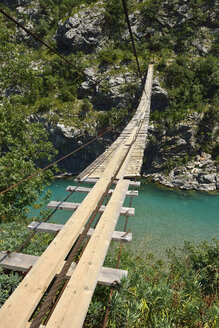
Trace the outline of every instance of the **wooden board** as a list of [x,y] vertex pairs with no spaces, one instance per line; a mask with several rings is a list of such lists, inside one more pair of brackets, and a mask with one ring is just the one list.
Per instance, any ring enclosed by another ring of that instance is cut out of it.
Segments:
[[0,266],[5,269],[8,269],[18,271],[26,271],[35,264],[39,257],[39,256],[24,254],[19,253],[15,253],[13,252],[8,255],[7,256],[7,252],[3,251],[1,252],[0,253]]
[[[56,233],[61,230],[64,225],[60,224],[48,223],[44,222],[40,223],[36,221],[34,221],[28,225],[28,229],[33,230],[40,231],[38,232]],[[119,242],[130,243],[132,240],[132,233],[126,233],[122,231],[114,231],[113,233],[112,240],[115,241]],[[87,237],[91,237],[94,231],[94,229],[92,228],[90,228],[87,234]]]
[[[73,192],[71,191],[75,192],[74,191],[81,193],[88,193],[90,192],[92,188],[87,187],[69,186],[66,189],[66,191]],[[126,196],[131,197],[137,197],[138,195],[138,191],[136,190],[128,190]],[[108,193],[108,194],[112,194],[114,190],[115,189],[110,189]]]
[[68,253],[82,231],[89,217],[96,207],[107,187],[111,181],[113,175],[116,171],[116,169],[121,162],[124,156],[124,146],[122,143],[115,153],[110,163],[106,168],[102,177],[98,181],[59,233],[38,260],[30,271],[5,303],[0,310],[0,316],[1,328],[23,328],[25,326],[43,295],[59,269]]
[[[60,210],[75,210],[79,207],[80,203],[66,202],[62,202],[52,201],[46,206],[49,208],[54,209],[58,208]],[[134,216],[135,214],[135,209],[133,208],[126,207],[122,207],[121,210],[120,215],[123,216]],[[102,205],[99,210],[99,213],[103,213],[105,210],[106,206],[104,205]]]
[[[82,178],[83,183],[96,184],[98,182],[99,178],[86,178],[86,180],[83,180]],[[140,187],[140,183],[141,185],[140,181],[130,181],[130,186],[136,187]],[[119,181],[115,180],[114,184],[117,184],[118,182]],[[76,177],[75,181],[77,182],[80,181],[80,179],[79,181]]]
[[72,327],[77,328],[82,327],[98,278],[100,270],[103,264],[110,242],[114,230],[117,222],[124,199],[128,189],[129,181],[121,180],[117,185],[115,190],[94,232],[75,270],[54,311],[47,325],[47,328],[56,328],[60,327],[64,328],[68,328]]
[[[4,252],[0,252],[0,259],[5,258],[0,264],[2,268],[16,271],[20,271],[24,272],[29,270],[36,262],[38,260],[39,256],[30,255],[26,254],[18,253],[11,253],[10,256],[4,257],[8,253],[3,251]],[[127,277],[128,272],[124,270],[114,269],[115,268],[102,267],[100,272],[99,275],[97,283],[101,285],[110,286],[115,280],[119,283],[123,277]],[[76,266],[75,262],[73,264],[66,274],[66,278],[70,278],[72,275],[76,267]]]
[[[81,204],[73,214],[69,220],[43,254],[34,265],[18,287],[1,308],[0,313],[0,318],[1,328],[24,328],[40,300],[54,277],[60,269],[66,256],[78,237],[82,231],[89,217],[96,207],[107,186],[110,182],[113,175],[124,157],[126,145],[131,143],[134,139],[140,122],[142,122],[142,111],[147,111],[145,118],[149,118],[149,111],[146,107],[148,101],[143,95],[140,104],[133,118],[124,131],[118,138],[114,145],[114,149],[107,162],[101,164],[99,172],[97,175],[98,180],[93,180],[94,186]],[[89,286],[83,285],[82,288],[85,294],[92,294],[92,288],[95,288],[94,277],[97,274],[95,265],[88,265],[88,272],[90,273],[92,284],[88,280]],[[103,247],[97,243],[98,247],[97,250],[93,249],[93,251],[101,252],[101,258],[97,257],[98,268],[100,268],[100,262],[104,257],[102,252],[105,251],[109,243],[104,240]],[[78,320],[81,320],[81,316],[85,311],[85,307],[88,307],[87,298],[85,303],[80,303],[81,299],[79,296],[79,302],[75,303],[80,315]],[[94,247],[96,239],[103,237],[95,230],[89,243]],[[138,151],[140,151],[139,143],[143,141],[139,139],[138,149],[134,149],[133,154],[137,163],[140,164],[140,158],[136,160],[139,155]],[[71,279],[72,280],[73,276],[78,277],[80,285],[82,283],[77,275],[80,270],[77,266]],[[70,292],[75,287],[71,283],[65,292]],[[136,174],[136,166],[132,162],[131,170]],[[107,208],[102,215],[100,222],[102,221],[102,217],[106,218]],[[73,315],[71,310],[67,315],[67,323],[69,316]],[[148,76],[149,78],[151,69],[149,65]],[[70,301],[69,308],[74,304]],[[63,313],[69,306],[63,308]],[[82,314],[80,314],[80,304],[81,306]],[[64,327],[70,328],[71,324]],[[89,178],[95,178],[92,174]],[[112,199],[115,194],[113,191]],[[111,221],[113,216],[110,215]],[[56,308],[54,313],[58,311]],[[106,156],[103,154],[102,158]],[[86,171],[89,172],[90,168]]]
[[133,156],[131,156],[130,160],[126,168],[125,177],[138,177],[140,176],[146,142],[148,127],[150,112],[150,106],[151,92],[153,80],[153,65],[151,64],[148,68],[147,77],[140,103],[132,119],[117,139],[113,142],[111,146],[92,163],[82,172],[78,175],[77,179],[80,180],[86,179],[87,177],[91,178],[97,178],[101,177],[105,167],[111,160],[114,152],[117,148],[121,142],[126,142],[126,146],[129,144],[128,139],[132,133],[133,129],[137,126],[141,126],[138,136],[133,146]]

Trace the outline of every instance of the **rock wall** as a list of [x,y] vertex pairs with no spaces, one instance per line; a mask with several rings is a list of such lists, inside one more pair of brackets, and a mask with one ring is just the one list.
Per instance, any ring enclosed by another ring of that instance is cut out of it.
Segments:
[[[202,118],[202,114],[194,113],[186,120],[172,127],[151,122],[142,173],[146,177],[170,187],[211,191],[219,189],[219,179],[217,171],[216,161],[206,152],[197,153],[197,130]],[[118,109],[130,106],[136,109],[141,93],[140,78],[128,70],[128,66],[124,61],[122,72],[119,66],[101,62],[85,69],[85,78],[78,91],[78,99],[88,98],[95,110],[108,111],[114,107]],[[101,1],[90,7],[82,5],[79,11],[64,21],[60,21],[54,38],[60,51],[65,54],[83,52],[85,56],[96,53],[111,42],[104,28],[104,8]],[[189,0],[180,0],[176,1],[164,0],[159,10],[156,21],[157,29],[150,23],[146,24],[145,19],[140,11],[133,12],[130,17],[133,33],[137,42],[141,43],[159,34],[159,38],[165,35],[165,30],[174,29],[180,30],[182,25],[193,18]],[[41,122],[47,129],[54,146],[59,152],[58,158],[65,155],[90,140],[92,136],[78,129],[58,123],[55,126],[44,119],[42,114],[29,119]],[[103,152],[108,145],[117,137],[113,134],[109,134],[90,145],[78,153],[61,162],[60,166],[62,170],[72,174],[77,174],[81,171]],[[194,31],[194,38],[191,43],[194,49],[190,48],[191,55],[206,55],[210,50],[210,40],[215,37],[217,24],[216,13],[212,8],[216,7],[216,1],[212,0],[212,5],[208,0],[204,9],[207,13],[206,20],[200,28]],[[153,85],[151,103],[151,110],[165,111],[169,104],[169,97],[167,92],[161,85],[158,77],[155,77]],[[34,17],[34,25],[38,19],[37,2],[29,0],[4,0],[3,3],[11,7],[16,7],[17,14],[25,14],[30,20]],[[126,27],[120,37],[122,41],[129,41],[129,34]],[[13,90],[7,89],[7,94],[20,93],[19,89]],[[21,33],[21,40],[28,40],[27,36]],[[132,86],[125,89],[128,85]]]
[[197,133],[198,127],[203,115],[195,112],[188,120],[178,124],[171,128],[164,127],[163,130],[155,129],[152,122],[149,131],[149,137],[147,146],[145,150],[145,154],[144,163],[142,169],[142,175],[150,179],[151,181],[158,182],[168,187],[175,188],[185,189],[189,190],[194,189],[194,190],[211,191],[219,190],[219,181],[218,166],[215,160],[208,153],[202,152],[199,155],[196,148],[198,143],[197,138]]

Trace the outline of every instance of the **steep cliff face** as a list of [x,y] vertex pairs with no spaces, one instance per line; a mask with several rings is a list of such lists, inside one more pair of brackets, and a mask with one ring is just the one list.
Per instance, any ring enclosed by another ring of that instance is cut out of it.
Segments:
[[[211,191],[219,190],[219,184],[218,165],[211,153],[204,152],[200,148],[197,152],[197,148],[200,142],[198,132],[200,124],[204,117],[198,113],[194,113],[190,118],[170,128],[166,127],[166,130],[158,130],[152,124],[149,131],[149,138],[145,153],[144,163],[142,169],[142,174],[153,181],[158,182],[172,188],[176,187],[181,189]],[[218,128],[214,132],[216,138],[218,135]]]
[[[155,59],[155,76],[152,93],[151,106],[151,123],[142,174],[171,187],[202,190],[218,190],[217,164],[218,160],[218,112],[215,108],[217,103],[216,86],[215,56],[217,52],[216,44],[218,39],[216,11],[218,1],[149,0],[129,3],[130,19],[136,43],[141,69],[144,73],[151,58]],[[35,120],[43,121],[49,132],[54,145],[59,151],[59,156],[91,138],[97,128],[100,132],[106,127],[120,121],[125,125],[130,116],[132,110],[136,108],[141,94],[141,81],[138,75],[130,43],[129,35],[121,5],[118,1],[110,0],[107,4],[101,1],[78,2],[71,12],[60,13],[59,6],[54,0],[54,8],[47,8],[41,0],[36,1],[14,0],[13,2],[4,0],[3,3],[14,10],[19,19],[34,29],[38,29],[41,34],[56,43],[58,50],[72,59],[85,73],[84,77],[76,76],[76,83],[70,78],[69,83],[75,83],[70,91],[68,84],[54,91],[53,97],[56,101],[51,101],[52,91],[47,92],[46,98],[37,101],[32,114]],[[111,134],[92,146],[63,163],[62,167],[66,172],[77,173],[95,159],[116,136]],[[42,77],[48,69],[43,61],[37,64],[32,64]],[[29,42],[27,36],[18,34],[19,42]],[[17,94],[11,84],[7,98]],[[53,25],[53,34],[46,31]],[[69,74],[60,70],[65,79]],[[47,78],[52,83],[52,77]],[[71,101],[72,107],[68,112]],[[57,63],[54,66],[57,71]],[[60,14],[55,16],[56,11]]]

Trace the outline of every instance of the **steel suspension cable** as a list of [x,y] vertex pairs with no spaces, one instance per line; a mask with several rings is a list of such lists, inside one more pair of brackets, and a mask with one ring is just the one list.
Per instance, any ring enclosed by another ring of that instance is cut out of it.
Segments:
[[[27,237],[15,251],[17,253],[19,252],[30,242],[37,232],[37,228],[41,223],[46,222],[52,217],[59,208],[61,204],[67,200],[71,195],[77,191],[77,190],[89,177],[112,153],[118,148],[120,144],[118,144],[113,150],[98,163],[88,172],[86,178],[78,182],[78,184],[74,190],[70,192],[70,194],[61,201],[56,207],[46,218],[47,219],[41,218],[43,219],[39,220],[37,225],[34,229],[34,231],[27,236]],[[8,251],[7,252],[0,260],[0,263],[12,252]],[[130,132],[127,132],[123,137],[121,141],[121,142],[125,139],[126,135]]]
[[[42,322],[45,315],[50,309],[52,305],[54,297],[56,296],[57,291],[65,276],[70,266],[78,252],[87,233],[95,219],[98,212],[109,191],[115,180],[121,168],[125,161],[132,146],[136,140],[140,129],[139,129],[134,138],[128,147],[124,156],[116,170],[107,186],[105,191],[98,202],[95,209],[88,220],[87,224],[80,236],[78,240],[72,250],[61,271],[58,275],[45,300],[43,304],[38,313],[32,322],[29,328],[38,328]],[[122,141],[118,144],[121,145]],[[140,126],[141,127],[142,123]]]
[[22,183],[43,172],[44,171],[58,163],[68,157],[74,154],[80,150],[84,148],[93,142],[97,140],[108,132],[113,130],[113,128],[109,128],[99,135],[83,145],[71,152],[55,161],[51,163],[43,168],[38,170],[32,174],[11,186],[4,190],[0,192],[0,196],[1,195],[20,185]]
[[[0,12],[7,18],[16,25],[20,28],[24,30],[26,33],[30,35],[36,40],[42,44],[52,52],[58,56],[63,60],[69,65],[79,72],[84,76],[90,80],[94,83],[97,84],[98,82],[89,76],[85,74],[83,70],[79,68],[65,57],[62,55],[60,53],[45,42],[35,34],[28,29],[14,18],[9,14],[6,12],[1,8],[0,7]],[[108,92],[108,89],[103,86],[101,86],[101,88]]]
[[130,22],[128,14],[128,10],[126,0],[122,0],[123,7],[125,16],[126,17],[126,21],[127,23],[130,36],[133,49],[133,50],[135,57],[138,70],[140,79],[141,79],[142,85],[143,83],[142,73],[141,71],[138,58],[136,49],[133,35]]

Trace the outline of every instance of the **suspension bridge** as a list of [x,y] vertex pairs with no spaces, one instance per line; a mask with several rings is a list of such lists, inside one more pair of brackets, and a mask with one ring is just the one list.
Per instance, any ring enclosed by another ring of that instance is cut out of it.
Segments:
[[[125,231],[114,231],[120,215],[128,217],[134,215],[135,209],[130,207],[122,207],[126,197],[134,197],[138,195],[137,190],[128,190],[129,186],[138,187],[140,183],[132,180],[140,175],[147,135],[150,112],[150,102],[153,77],[153,64],[149,64],[147,76],[142,95],[139,105],[132,119],[114,143],[75,179],[79,182],[79,186],[71,186],[67,187],[67,192],[82,192],[88,194],[81,203],[51,201],[48,205],[49,208],[61,209],[74,211],[65,225],[42,222],[33,222],[28,226],[30,230],[57,234],[51,243],[40,257],[16,252],[12,253],[0,252],[0,265],[6,269],[18,271],[27,271],[26,275],[22,281],[2,307],[0,311],[0,318],[1,328],[34,328],[38,327],[55,328],[77,328],[82,327],[97,283],[108,286],[121,281],[121,278],[127,276],[128,272],[117,268],[108,268],[103,266],[104,262],[111,240],[123,242],[132,242],[132,233]],[[94,183],[92,188],[81,186],[82,182]],[[61,285],[62,290],[56,300],[55,305],[51,306]],[[81,251],[80,258],[75,261],[75,256]]]

